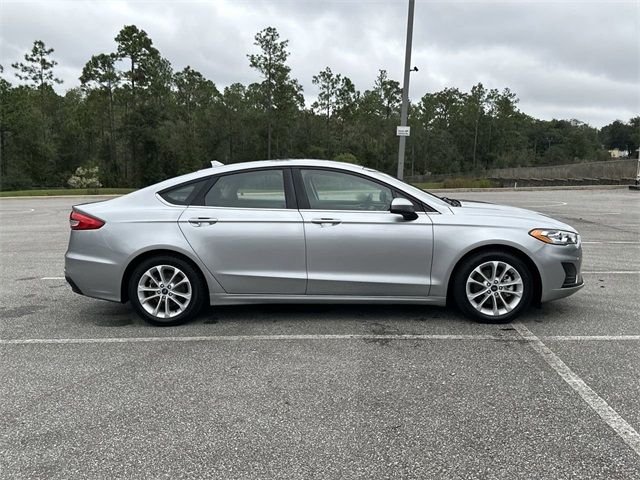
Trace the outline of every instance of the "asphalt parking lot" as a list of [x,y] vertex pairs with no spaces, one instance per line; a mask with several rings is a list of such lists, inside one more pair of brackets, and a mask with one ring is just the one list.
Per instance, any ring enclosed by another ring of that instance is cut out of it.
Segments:
[[176,328],[152,328],[138,319],[128,306],[94,300],[73,294],[62,278],[70,206],[87,198],[0,199],[0,234],[2,294],[0,305],[0,472],[2,478],[476,478],[576,478],[629,479],[640,477],[640,193],[622,189],[447,193],[451,197],[509,204],[547,213],[578,228],[583,237],[585,288],[574,296],[531,310],[514,325],[483,325],[470,322],[453,310],[419,306],[236,306],[207,309],[196,322]]

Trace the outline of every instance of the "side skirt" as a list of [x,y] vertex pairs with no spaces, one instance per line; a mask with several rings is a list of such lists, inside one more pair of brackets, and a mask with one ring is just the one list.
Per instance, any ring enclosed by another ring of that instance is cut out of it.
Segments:
[[294,304],[298,303],[307,304],[417,304],[425,304],[439,306],[446,306],[446,297],[384,296],[347,296],[325,295],[286,295],[264,294],[260,295],[238,294],[210,293],[210,305],[230,305],[253,304]]

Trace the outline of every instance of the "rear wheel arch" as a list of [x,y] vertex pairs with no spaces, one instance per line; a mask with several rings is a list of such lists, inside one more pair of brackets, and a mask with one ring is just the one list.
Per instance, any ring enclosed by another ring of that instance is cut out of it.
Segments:
[[209,304],[209,286],[205,276],[200,268],[191,258],[184,254],[174,250],[164,249],[156,249],[147,251],[141,253],[132,259],[127,266],[122,277],[121,284],[121,303],[129,302],[128,287],[131,276],[138,265],[147,259],[159,256],[169,256],[177,258],[189,263],[199,276],[203,286],[205,286],[204,291],[206,305]]
[[512,246],[501,244],[490,244],[475,248],[467,252],[461,257],[457,261],[449,276],[447,283],[447,305],[454,305],[453,292],[453,283],[457,272],[467,259],[477,254],[491,252],[500,252],[509,253],[520,259],[528,268],[533,278],[534,288],[533,296],[532,300],[533,304],[539,304],[542,292],[542,282],[540,273],[538,268],[534,261],[526,253],[519,249]]

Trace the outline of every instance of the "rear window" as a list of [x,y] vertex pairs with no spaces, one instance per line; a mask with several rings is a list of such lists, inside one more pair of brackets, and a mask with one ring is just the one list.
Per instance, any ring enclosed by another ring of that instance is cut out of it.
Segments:
[[208,181],[208,179],[205,179],[177,186],[163,191],[158,194],[169,203],[176,205],[188,205],[190,201],[197,192],[197,191],[202,185]]

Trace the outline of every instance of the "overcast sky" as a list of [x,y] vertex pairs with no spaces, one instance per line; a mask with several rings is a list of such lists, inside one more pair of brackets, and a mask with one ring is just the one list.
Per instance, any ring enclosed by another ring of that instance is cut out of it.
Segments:
[[[265,26],[275,26],[290,43],[292,75],[303,84],[308,106],[317,94],[310,78],[326,66],[351,78],[361,92],[371,87],[378,69],[386,69],[391,77],[401,81],[406,30],[407,0],[368,1],[356,0],[314,1],[310,0],[122,1],[84,1],[74,0],[14,1],[0,0],[0,50],[6,78],[16,83],[10,63],[20,60],[36,38],[55,48],[57,75],[65,81],[60,91],[77,85],[81,69],[92,54],[115,51],[114,37],[123,25],[134,24],[148,33],[161,53],[170,60],[176,70],[190,64],[222,88],[234,82],[251,83],[259,78],[249,67],[246,54],[254,51],[253,35]],[[520,110],[539,118],[577,118],[599,127],[616,119],[626,120],[640,114],[640,1],[595,1],[591,0],[527,1],[457,0],[446,1],[417,0],[415,16],[413,62],[420,70],[411,76],[410,97],[416,102],[424,93],[454,86],[466,91],[478,81],[490,88],[509,88],[520,97]]]

